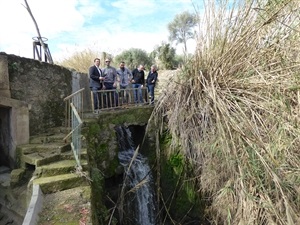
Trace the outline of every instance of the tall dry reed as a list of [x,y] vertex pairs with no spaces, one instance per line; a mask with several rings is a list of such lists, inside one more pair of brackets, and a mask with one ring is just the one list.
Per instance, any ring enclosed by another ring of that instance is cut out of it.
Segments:
[[167,127],[172,137],[170,154],[180,146],[181,152],[194,167],[194,179],[199,191],[209,196],[211,204],[206,211],[213,224],[291,224],[300,224],[300,123],[300,59],[299,54],[300,46],[300,2],[280,0],[266,1],[237,1],[205,1],[205,14],[199,13],[200,21],[197,50],[192,61],[186,64],[184,68],[159,97],[153,116],[159,119],[167,117]]

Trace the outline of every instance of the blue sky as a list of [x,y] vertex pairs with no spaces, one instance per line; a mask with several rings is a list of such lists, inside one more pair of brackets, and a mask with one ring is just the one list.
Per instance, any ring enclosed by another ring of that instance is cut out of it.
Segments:
[[[189,0],[83,0],[27,0],[39,27],[42,36],[48,38],[47,42],[54,61],[58,61],[69,57],[75,52],[81,51],[85,49],[89,49],[101,52],[104,51],[116,55],[122,51],[133,47],[142,49],[148,52],[152,51],[156,45],[168,40],[168,35],[167,24],[173,20],[176,15],[186,10],[194,12],[195,1]],[[37,32],[33,22],[29,14],[23,5],[25,5],[24,0],[0,0],[0,52],[4,52],[29,58],[33,58],[32,41],[32,37],[37,36]],[[189,52],[193,52],[195,45],[194,41],[190,40],[188,44]],[[174,46],[177,50],[178,55],[182,52],[182,45]]]

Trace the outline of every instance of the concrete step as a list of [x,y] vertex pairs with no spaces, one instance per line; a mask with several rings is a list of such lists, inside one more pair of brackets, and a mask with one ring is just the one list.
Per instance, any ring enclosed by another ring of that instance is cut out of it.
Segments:
[[26,163],[30,165],[39,166],[41,166],[59,160],[62,153],[70,150],[71,149],[70,144],[56,143],[47,143],[45,144],[31,144],[21,145],[16,148],[18,148],[18,152],[20,159],[21,165],[24,169]]
[[[74,160],[74,155],[72,151],[70,150],[66,151],[67,148],[44,149],[42,150],[38,147],[39,151],[33,151],[33,149],[26,149],[22,155],[21,153],[21,161],[23,164],[26,163],[30,165],[38,166],[42,166],[50,163],[59,161],[60,160]],[[82,149],[81,154],[81,160],[86,160],[87,158],[87,153],[86,149]],[[26,165],[22,165],[23,168]]]
[[[53,151],[45,152],[35,152],[28,154],[23,155],[20,157],[22,157],[21,161],[23,164],[25,163],[36,166],[40,166],[53,162],[60,160],[60,154],[61,154],[60,150],[51,150]],[[22,165],[23,167],[26,165]]]
[[62,133],[57,134],[53,133],[54,134],[47,134],[32,136],[30,137],[30,141],[28,141],[32,144],[39,144],[44,143],[59,142],[64,143],[64,142],[63,138],[67,135]]
[[18,152],[24,154],[24,155],[33,153],[38,152],[48,152],[60,150],[58,151],[63,152],[71,149],[70,146],[70,144],[63,143],[59,143],[53,142],[55,143],[36,144],[29,144],[19,145],[17,146]]
[[[76,162],[74,159],[72,160],[63,160],[55,162],[45,165],[41,166],[36,168],[36,172],[34,173],[38,173],[41,177],[53,176],[63,174],[72,173],[70,172],[75,172]],[[87,160],[81,160],[81,163],[83,170],[87,170]]]
[[[72,150],[64,152],[60,155],[60,159],[63,160],[74,159],[74,155]],[[81,160],[86,160],[87,158],[87,149],[83,149],[85,148],[81,149]]]
[[67,135],[71,130],[70,128],[64,127],[52,127],[54,128],[49,128],[48,131],[48,133],[63,134]]
[[73,173],[69,173],[71,174],[65,174],[48,177],[44,177],[38,178],[33,180],[33,184],[39,184],[44,194],[54,193],[55,192],[73,188],[75,187],[84,186],[88,186],[88,180],[85,178]]

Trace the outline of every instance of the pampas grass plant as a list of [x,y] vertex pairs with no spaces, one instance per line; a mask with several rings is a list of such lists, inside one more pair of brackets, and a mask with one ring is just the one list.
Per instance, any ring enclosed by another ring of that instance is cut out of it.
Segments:
[[299,59],[300,29],[300,2],[282,0],[224,1],[205,1],[205,14],[199,14],[200,22],[197,49],[193,59],[188,62],[160,96],[152,117],[162,122],[161,118],[167,117],[167,129],[173,137],[169,154],[180,146],[181,152],[194,169],[193,179],[199,191],[209,197],[210,204],[207,209],[207,214],[212,224],[276,224],[285,225],[300,224],[300,131],[299,127],[300,105],[300,63]]

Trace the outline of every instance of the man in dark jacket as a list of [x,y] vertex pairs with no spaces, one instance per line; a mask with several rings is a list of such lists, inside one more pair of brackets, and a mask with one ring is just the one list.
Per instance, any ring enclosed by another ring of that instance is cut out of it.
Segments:
[[155,85],[157,81],[158,73],[157,74],[157,69],[156,65],[152,65],[146,80],[147,87],[151,97],[151,101],[150,104],[154,104],[154,91]]
[[135,104],[141,103],[145,102],[143,101],[142,90],[142,89],[145,83],[144,67],[143,65],[139,65],[139,67],[133,70],[132,73],[133,77],[131,81],[132,85],[132,88],[134,88],[134,94]]
[[100,107],[101,103],[99,93],[98,91],[102,89],[103,83],[104,78],[103,77],[102,72],[99,66],[100,64],[100,60],[99,58],[95,58],[94,61],[94,65],[89,68],[89,77],[90,87],[93,93],[94,107],[94,113],[98,114],[99,112]]

